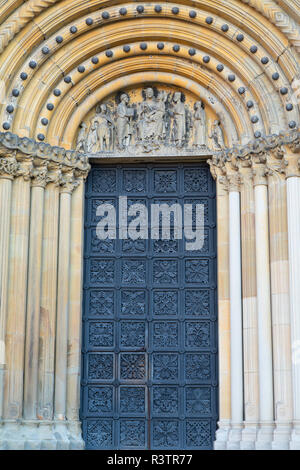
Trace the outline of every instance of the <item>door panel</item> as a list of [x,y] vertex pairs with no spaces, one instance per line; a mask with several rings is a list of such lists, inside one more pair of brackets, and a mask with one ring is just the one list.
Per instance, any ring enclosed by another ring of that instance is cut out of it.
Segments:
[[[94,166],[89,175],[86,191],[84,293],[81,418],[83,423],[83,433],[87,449],[212,449],[217,418],[217,351],[215,186],[206,164],[183,165],[105,166]],[[95,215],[98,205],[106,202],[114,205],[118,214],[118,196],[127,196],[128,207],[136,203],[145,204],[149,210],[152,203],[204,204],[205,239],[202,249],[197,251],[186,251],[185,240],[150,240],[99,240],[96,236],[96,225],[100,219]]]

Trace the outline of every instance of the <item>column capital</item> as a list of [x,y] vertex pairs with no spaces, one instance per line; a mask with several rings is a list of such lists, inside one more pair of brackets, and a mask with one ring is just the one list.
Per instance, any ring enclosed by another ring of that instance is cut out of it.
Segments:
[[265,146],[258,142],[241,148],[236,148],[230,153],[232,154],[233,152],[236,164],[242,177],[242,181],[246,183],[246,179],[252,178],[254,186],[259,185],[267,185],[267,177],[266,179],[267,171],[266,163],[267,161],[267,154]]
[[19,168],[19,165],[16,159],[16,151],[7,149],[1,149],[0,147],[0,178],[13,180],[15,176],[19,175],[18,174]]
[[38,166],[34,166],[33,170],[32,171],[32,186],[34,187],[38,187],[45,188],[47,184],[49,181],[48,166],[47,162],[42,162],[42,164]]
[[233,149],[215,153],[212,158],[212,159],[208,161],[212,175],[220,184],[226,185],[226,189],[230,192],[235,191],[240,191],[240,176],[238,172],[239,168],[237,157],[234,149]]
[[284,162],[284,173],[286,177],[286,178],[295,177],[300,177],[300,153],[296,153],[292,152],[290,147],[285,147]]
[[268,169],[266,163],[254,163],[252,167],[252,171],[253,179],[254,186],[263,185],[267,185],[267,179]]
[[268,176],[275,176],[275,174],[279,176],[283,175],[287,178],[294,176],[300,177],[300,132],[296,131],[292,131],[291,133],[285,134],[269,136],[257,143],[257,150],[265,151],[267,158]]
[[55,146],[42,142],[37,142],[33,139],[26,137],[21,138],[17,135],[10,132],[0,132],[0,159],[2,155],[5,157],[14,153],[18,162],[22,162],[27,159],[32,161],[39,166],[42,161],[46,161],[51,165],[56,164],[62,166],[65,172],[71,171],[72,170],[81,174],[83,178],[86,178],[90,170],[90,166],[87,155],[71,150],[67,150],[62,147]]
[[[207,162],[210,164],[213,177],[216,178],[217,173],[216,168],[221,168],[224,173],[228,173],[226,168],[225,172],[224,168],[229,162],[233,168],[237,167],[241,168],[252,167],[254,181],[254,185],[267,184],[267,176],[283,175],[287,178],[300,176],[300,132],[296,130],[286,134],[264,136],[254,140],[243,146],[236,145],[232,148],[228,148],[213,154],[212,158]],[[240,171],[243,180],[246,172]]]
[[72,194],[72,193],[80,183],[80,182],[74,175],[74,171],[69,171],[71,172],[63,173],[61,177],[60,187],[60,191],[61,193]]
[[298,153],[300,158],[300,132],[296,130],[284,137],[283,140],[283,144],[288,148],[291,153]]
[[208,165],[210,166],[210,170],[212,177],[216,180],[222,175],[224,175],[224,162],[226,154],[222,152],[218,152],[212,156],[212,158],[207,161]]
[[217,185],[219,186],[219,190],[221,190],[225,193],[228,193],[229,187],[229,183],[227,177],[224,175],[220,175],[219,177],[218,175],[216,182],[217,180]]
[[60,165],[54,165],[56,166],[52,166],[48,167],[48,183],[54,183],[55,186],[58,187],[61,185],[62,181],[62,166]]
[[26,181],[30,181],[32,177],[33,167],[32,159],[27,159],[25,160],[20,162],[19,164],[19,168],[18,175],[16,176],[21,176]]
[[252,163],[251,159],[246,159],[248,160],[241,160],[239,163],[239,173],[241,184],[242,185],[252,185],[253,183],[253,174]]
[[267,157],[267,161],[266,165],[267,169],[267,176],[270,177],[274,177],[278,179],[284,179],[285,177],[286,162],[284,157],[284,153],[280,149],[276,149],[276,151],[270,151]]
[[228,191],[231,192],[239,192],[240,190],[241,181],[240,176],[238,172],[228,172],[227,175],[227,179]]
[[51,164],[47,161],[42,161],[33,166],[31,171],[32,185],[34,187],[40,187],[44,188],[50,183],[54,183],[57,187],[65,183],[62,174],[62,165],[55,164],[55,165]]
[[241,181],[239,173],[239,165],[235,154],[232,152],[233,153],[227,155],[226,160],[224,163],[224,170],[227,178],[228,184],[228,188],[229,192],[238,192],[240,191],[240,187]]

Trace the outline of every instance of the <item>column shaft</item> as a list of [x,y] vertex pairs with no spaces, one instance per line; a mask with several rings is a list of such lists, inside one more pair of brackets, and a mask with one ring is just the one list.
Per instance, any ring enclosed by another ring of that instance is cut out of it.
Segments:
[[26,305],[27,282],[28,260],[29,228],[30,200],[30,181],[23,180],[23,176],[14,180],[12,195],[11,224],[9,259],[8,311],[6,337],[6,358],[7,368],[5,376],[4,419],[13,420],[22,418],[23,410],[23,387],[24,365],[25,331]]
[[69,430],[72,437],[72,444],[71,448],[84,448],[84,443],[81,436],[81,429],[79,421],[80,397],[81,356],[82,315],[82,286],[83,264],[84,226],[84,182],[83,179],[72,195],[71,228],[71,245],[70,262],[72,269],[70,280],[69,322],[68,339],[68,354],[67,377],[67,418],[69,422]]
[[11,203],[12,180],[9,176],[5,177],[0,177],[0,261],[1,259],[0,266],[0,420],[3,416],[3,406],[4,384],[4,373],[6,360],[5,355],[5,341],[7,312],[8,290],[8,277],[9,255],[9,242]]
[[66,402],[67,380],[67,353],[68,339],[69,305],[69,285],[70,263],[70,236],[71,214],[71,194],[67,192],[61,192],[60,197],[59,237],[58,268],[57,310],[56,345],[55,380],[55,417],[59,420],[65,420],[66,416]]
[[242,303],[241,280],[241,242],[240,219],[240,195],[238,191],[230,191],[229,196],[229,225],[230,255],[230,313],[231,335],[231,424],[230,439],[228,445],[228,449],[239,449],[240,445],[243,416],[243,356],[242,333]]
[[287,179],[288,224],[289,246],[289,270],[290,292],[291,337],[293,356],[292,366],[293,380],[293,403],[294,409],[292,438],[290,445],[291,449],[300,450],[300,286],[300,252],[299,248],[300,232],[300,177],[294,176]]
[[43,218],[44,196],[44,188],[39,186],[33,186],[31,192],[30,238],[29,243],[29,256],[27,298],[26,334],[25,353],[24,378],[24,418],[32,420],[37,418],[38,390],[38,372],[39,350],[39,333],[40,311],[41,281],[42,251]]
[[268,210],[268,187],[264,184],[257,184],[255,187],[255,219],[256,241],[257,292],[258,332],[259,360],[259,381],[260,403],[260,428],[258,434],[256,446],[257,449],[270,449],[273,436],[273,375],[272,352],[272,333],[271,312],[270,289],[269,241]]
[[259,416],[259,396],[258,373],[258,342],[256,292],[256,272],[255,249],[255,226],[254,193],[251,167],[241,168],[241,172],[243,184],[241,186],[241,229],[242,251],[242,276],[243,298],[243,335],[244,357],[244,428],[242,434],[241,449],[245,449],[253,450],[255,445]]
[[290,324],[289,299],[288,248],[287,209],[286,180],[275,173],[268,177],[269,189],[269,211],[270,233],[270,250],[271,284],[272,317],[273,333],[273,357],[274,379],[274,406],[276,426],[272,447],[277,450],[282,449],[288,449],[289,445],[292,416],[292,386]]
[[41,299],[39,340],[40,344],[39,357],[39,374],[38,397],[38,416],[42,419],[53,419],[54,383],[55,344],[56,311],[57,289],[57,268],[58,246],[59,195],[59,189],[53,182],[45,188],[44,219],[44,224],[43,243],[42,250],[43,254],[42,277]]
[[218,339],[219,361],[219,421],[214,446],[216,450],[224,450],[226,447],[230,425],[231,411],[231,393],[230,360],[230,311],[229,288],[229,204],[228,191],[223,181],[217,177],[217,219],[218,273]]

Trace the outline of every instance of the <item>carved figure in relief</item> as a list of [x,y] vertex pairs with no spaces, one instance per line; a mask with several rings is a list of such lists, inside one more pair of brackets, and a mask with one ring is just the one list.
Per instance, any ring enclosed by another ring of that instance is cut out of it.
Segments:
[[132,127],[132,120],[134,116],[135,109],[128,106],[129,102],[129,97],[127,93],[121,93],[119,100],[118,99],[119,103],[117,107],[117,119],[116,123],[117,131],[117,140],[118,148],[121,150],[129,146],[130,144],[132,133],[133,132]]
[[158,119],[158,138],[163,141],[165,141],[167,133],[167,104],[169,100],[171,94],[163,90],[158,92],[158,109],[157,113]]
[[171,116],[173,119],[171,139],[177,147],[182,147],[183,145],[186,133],[186,115],[184,101],[185,98],[182,92],[175,92],[173,96],[171,110],[169,111]]
[[222,129],[220,125],[220,121],[219,120],[215,120],[212,127],[211,131],[211,135],[209,135],[209,137],[212,141],[214,150],[219,150],[225,148],[224,138]]
[[202,146],[206,146],[207,144],[207,132],[206,115],[203,102],[201,101],[197,101],[194,105],[194,125],[193,123],[194,134],[193,145],[198,148]]
[[86,142],[87,126],[83,121],[80,126],[80,130],[78,136],[76,144],[76,151],[84,153],[86,149]]
[[98,134],[97,136],[98,128],[98,122],[94,117],[91,122],[91,124],[89,132],[87,138],[87,151],[90,153],[96,153],[98,150]]
[[193,127],[194,123],[193,112],[187,107],[185,107],[186,117],[186,133],[185,137],[184,146],[189,146],[189,143],[190,137],[193,137]]
[[157,90],[151,87],[147,87],[142,93],[144,101],[138,105],[138,121],[137,125],[138,133],[138,139],[146,143],[151,141],[153,143],[157,141],[161,137],[160,133],[161,129],[161,106],[159,101],[157,97],[158,93]]
[[102,151],[106,150],[110,150],[112,140],[112,136],[114,125],[112,120],[108,112],[107,105],[103,104],[96,107],[96,115],[95,119],[98,123],[97,130],[97,134],[99,150]]
[[180,91],[170,91],[162,89],[158,89],[154,86],[147,86],[142,91],[142,96],[136,98],[136,102],[131,104],[130,100],[131,92],[133,97],[137,96],[135,89],[129,92],[121,91],[116,94],[113,101],[107,100],[96,107],[96,112],[88,124],[81,124],[76,144],[76,151],[94,153],[111,151],[115,149],[128,152],[165,152],[169,149],[176,153],[183,148],[190,152],[207,148],[208,138],[212,140],[213,147],[218,150],[225,147],[223,132],[218,119],[211,124],[211,136],[208,131],[207,114],[202,100],[192,101],[189,97],[187,105],[185,101],[185,94]]

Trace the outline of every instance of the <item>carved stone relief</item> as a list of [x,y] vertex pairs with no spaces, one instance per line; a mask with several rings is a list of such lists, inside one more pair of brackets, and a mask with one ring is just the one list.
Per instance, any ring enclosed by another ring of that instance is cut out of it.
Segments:
[[183,92],[177,88],[160,85],[150,85],[145,87],[120,91],[116,94],[108,97],[86,116],[79,129],[75,146],[77,151],[89,154],[109,154],[113,153],[136,154],[151,153],[158,154],[207,153],[208,149],[220,150],[225,147],[223,131],[219,120],[210,107],[205,106],[204,102],[188,91]]

